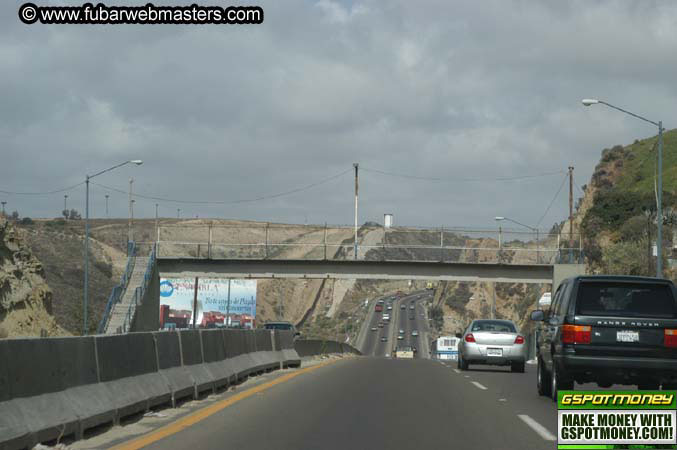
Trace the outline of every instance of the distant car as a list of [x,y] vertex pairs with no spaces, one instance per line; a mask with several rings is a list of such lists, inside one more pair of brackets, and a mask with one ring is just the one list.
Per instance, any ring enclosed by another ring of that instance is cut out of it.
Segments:
[[385,321],[389,321],[390,319],[390,315],[388,314],[383,314],[382,318],[384,322]]
[[417,337],[419,334],[417,330],[413,330],[411,334],[413,337]]
[[376,331],[379,329],[377,327],[373,327],[372,326],[371,331]]
[[404,304],[402,304],[401,307],[402,310],[405,310],[406,309],[406,305]]
[[378,328],[382,328],[384,327],[384,323],[383,322],[379,322],[378,324]]
[[464,333],[457,333],[456,337],[462,340],[458,346],[458,369],[467,370],[470,364],[511,366],[513,372],[523,373],[525,369],[526,351],[525,338],[518,333],[517,328],[513,322],[508,320],[479,319],[473,320]]
[[409,318],[409,320],[414,320],[415,318],[415,316],[414,315],[410,315]]
[[414,310],[415,309],[415,305],[411,304],[413,305],[410,305],[410,310]]
[[403,340],[404,338],[404,336],[400,334],[397,338],[399,340]]
[[404,330],[402,329],[400,329],[399,332],[399,334],[402,334],[400,335],[404,334]]
[[388,309],[389,311],[393,309],[392,307],[393,306],[389,304],[387,307],[387,311]]
[[381,338],[381,342],[387,342],[388,338],[387,340],[387,336],[382,336]]
[[269,322],[264,325],[264,329],[269,330],[288,330],[293,331],[295,339],[300,338],[301,334],[297,330],[295,326],[291,322],[281,321],[276,322]]

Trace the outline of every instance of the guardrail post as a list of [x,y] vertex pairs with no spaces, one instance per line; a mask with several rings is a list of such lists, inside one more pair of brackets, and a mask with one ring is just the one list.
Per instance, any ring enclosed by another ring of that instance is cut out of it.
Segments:
[[440,262],[444,262],[444,237],[444,227],[442,227],[440,231]]
[[325,221],[324,234],[324,240],[323,238],[324,246],[324,259],[326,262],[327,258],[327,224]]
[[266,223],[265,232],[265,259],[268,259],[269,255],[268,241],[269,239],[269,223]]
[[210,222],[209,228],[208,247],[207,258],[210,259],[211,259],[212,251],[211,252],[212,244],[212,225]]

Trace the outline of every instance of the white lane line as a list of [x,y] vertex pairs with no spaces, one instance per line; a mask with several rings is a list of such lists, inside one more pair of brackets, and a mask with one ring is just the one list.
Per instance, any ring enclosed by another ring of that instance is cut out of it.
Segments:
[[459,369],[453,369],[455,373],[461,373],[461,370]]
[[478,382],[474,381],[472,381],[472,384],[476,386],[478,388],[482,390],[487,390],[487,387],[484,386]]
[[555,441],[558,439],[544,427],[536,421],[529,416],[523,414],[519,414],[518,417],[540,436],[545,440],[550,441]]

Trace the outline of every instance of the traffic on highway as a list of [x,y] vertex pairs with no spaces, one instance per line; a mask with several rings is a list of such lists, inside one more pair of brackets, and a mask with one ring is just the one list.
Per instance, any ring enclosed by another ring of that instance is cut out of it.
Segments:
[[432,299],[432,291],[423,290],[408,294],[398,293],[373,300],[370,306],[373,310],[362,326],[370,331],[366,335],[361,350],[364,355],[391,358],[397,358],[397,349],[409,348],[414,358],[429,358],[429,325],[426,310],[426,303]]

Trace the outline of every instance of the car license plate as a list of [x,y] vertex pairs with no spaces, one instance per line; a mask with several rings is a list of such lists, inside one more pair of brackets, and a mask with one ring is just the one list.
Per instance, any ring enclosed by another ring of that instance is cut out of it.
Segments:
[[496,356],[501,357],[502,355],[502,349],[498,348],[487,348],[487,356]]
[[637,331],[617,331],[617,341],[620,342],[639,342],[639,332]]

